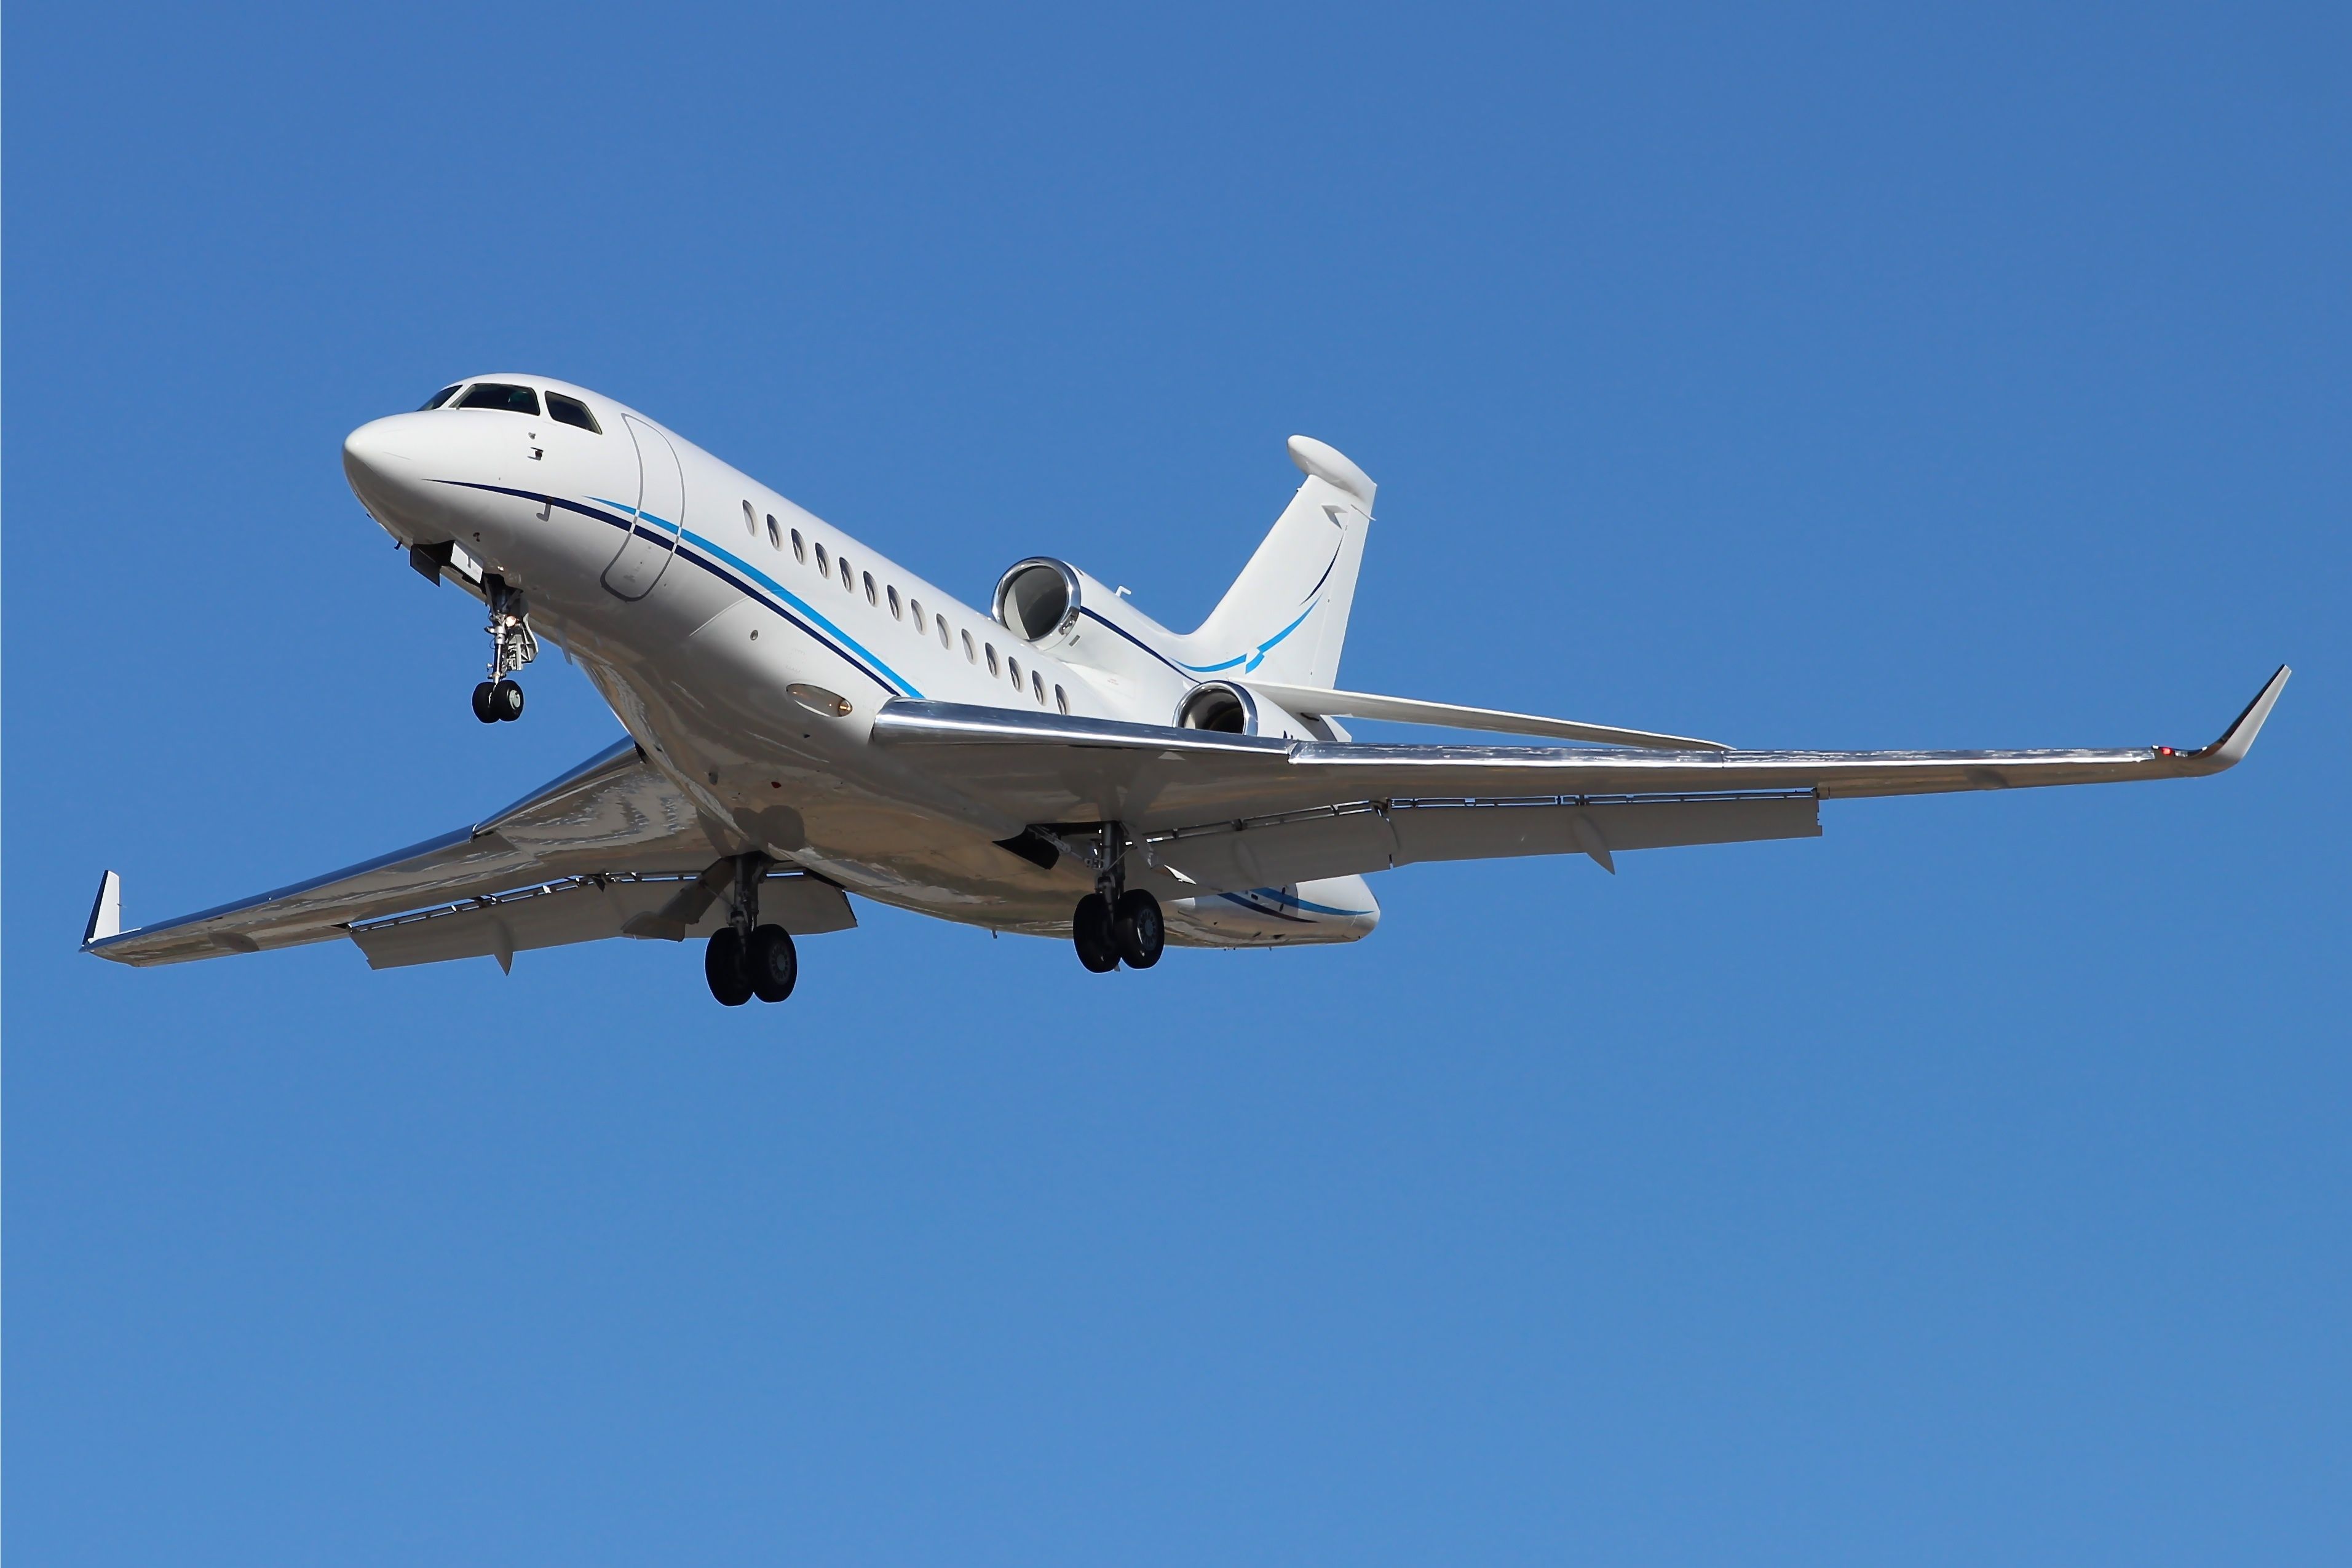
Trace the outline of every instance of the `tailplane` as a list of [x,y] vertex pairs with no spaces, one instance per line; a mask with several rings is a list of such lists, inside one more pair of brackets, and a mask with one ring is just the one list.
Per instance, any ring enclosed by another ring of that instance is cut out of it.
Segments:
[[1287,444],[1292,459],[1307,478],[1215,609],[1185,642],[1188,668],[1202,676],[1218,674],[1303,686],[1329,687],[1336,679],[1376,487],[1360,468],[1334,448],[1311,437],[1293,436]]

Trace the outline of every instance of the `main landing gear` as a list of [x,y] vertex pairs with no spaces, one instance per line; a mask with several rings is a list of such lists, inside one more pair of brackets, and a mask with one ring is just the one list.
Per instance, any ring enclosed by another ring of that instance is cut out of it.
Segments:
[[474,715],[485,724],[519,719],[524,708],[523,689],[510,676],[536,658],[538,643],[527,621],[528,610],[522,593],[510,587],[500,575],[493,574],[484,577],[485,595],[489,607],[488,633],[493,642],[488,679],[476,686],[472,702]]
[[1088,857],[1097,864],[1097,889],[1078,900],[1073,918],[1073,942],[1082,965],[1092,973],[1108,973],[1123,963],[1137,970],[1153,966],[1163,953],[1165,935],[1164,918],[1156,899],[1147,889],[1124,888],[1124,834],[1116,823],[1102,827],[1099,857]]
[[758,923],[758,889],[770,863],[764,856],[753,854],[738,858],[735,886],[730,900],[729,923],[708,940],[705,959],[706,978],[715,999],[727,1007],[740,1006],[756,995],[762,1002],[782,1002],[792,994],[797,978],[796,951],[789,934],[782,926]]

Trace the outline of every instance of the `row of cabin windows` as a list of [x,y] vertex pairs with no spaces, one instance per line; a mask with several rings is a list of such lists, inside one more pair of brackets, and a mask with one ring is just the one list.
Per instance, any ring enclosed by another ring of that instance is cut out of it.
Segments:
[[[798,529],[784,530],[773,514],[764,515],[764,531],[770,546],[781,552],[788,545],[797,563],[807,565],[813,549],[818,575],[830,580],[836,566],[842,588],[856,595],[861,589],[870,605],[887,606],[894,620],[910,621],[917,636],[926,635],[925,612],[919,599],[903,599],[895,585],[878,585],[871,572],[856,573],[846,556],[829,554],[824,543],[805,541]],[[1008,656],[1002,663],[992,643],[976,644],[969,630],[961,633],[961,647],[968,662],[981,663],[982,656],[992,679],[1006,672],[1016,691],[1024,687],[1024,676],[1018,659]],[[1027,674],[1027,689],[1040,706],[1047,701],[1046,686],[1041,672],[1033,668]],[[953,650],[954,636],[943,613],[931,617],[941,648]],[[741,502],[747,531],[757,537],[761,531],[761,516],[748,500]],[[1053,702],[1062,714],[1071,711],[1065,688],[1056,683],[1052,689]]]

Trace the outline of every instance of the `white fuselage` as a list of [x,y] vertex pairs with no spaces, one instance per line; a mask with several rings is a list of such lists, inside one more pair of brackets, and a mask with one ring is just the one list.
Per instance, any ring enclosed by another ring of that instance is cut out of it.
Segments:
[[[602,429],[595,433],[541,414],[445,406],[373,421],[347,440],[345,471],[370,515],[407,546],[446,542],[527,596],[531,626],[583,668],[637,743],[712,816],[744,839],[877,900],[960,921],[1038,934],[1063,934],[1093,874],[1074,859],[1043,869],[997,844],[1029,825],[988,820],[949,784],[867,741],[876,710],[898,697],[1165,724],[1199,678],[1149,648],[1113,666],[1059,658],[653,421],[598,394],[539,376],[482,377],[579,398]],[[1164,901],[1171,940],[1199,946],[1354,941],[1377,924],[1378,906],[1360,877]]]

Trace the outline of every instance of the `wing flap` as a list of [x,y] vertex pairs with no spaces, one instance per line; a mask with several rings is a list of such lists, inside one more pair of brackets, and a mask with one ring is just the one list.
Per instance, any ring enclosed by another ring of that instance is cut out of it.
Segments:
[[[709,935],[724,923],[725,910],[709,900],[696,920],[667,928],[648,920],[699,879],[688,876],[572,878],[352,926],[350,934],[373,968],[390,968],[471,957],[491,956],[507,965],[517,952],[624,936],[647,935],[673,940]],[[841,889],[803,872],[772,873],[761,884],[761,918],[781,924],[798,937],[851,929],[857,922]]]
[[1188,892],[1231,891],[1370,873],[1421,862],[1584,853],[1609,867],[1611,851],[1819,837],[1818,801],[1810,794],[1677,799],[1472,801],[1440,799],[1357,802],[1319,810],[1150,834],[1144,840],[1148,859],[1178,874]]

